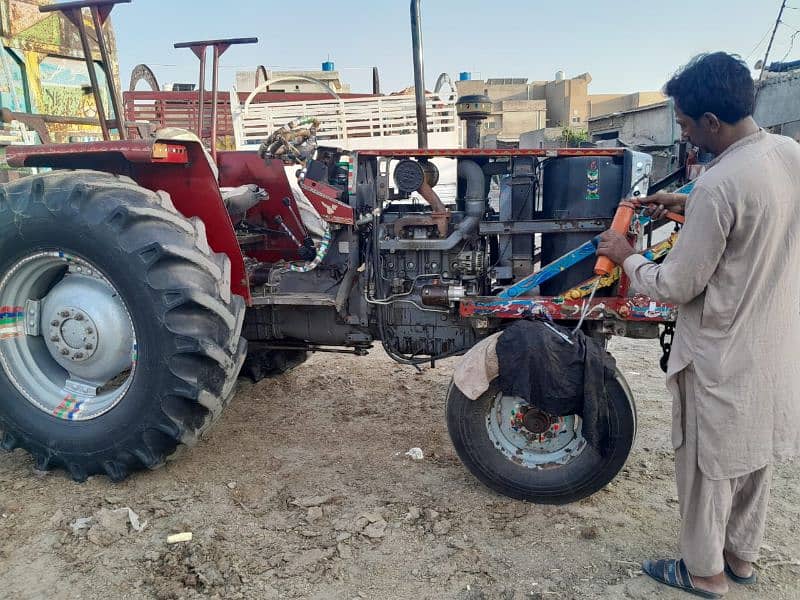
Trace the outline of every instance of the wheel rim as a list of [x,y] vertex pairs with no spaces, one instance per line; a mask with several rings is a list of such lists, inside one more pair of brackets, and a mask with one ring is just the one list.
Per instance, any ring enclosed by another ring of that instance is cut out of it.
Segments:
[[486,428],[492,444],[508,459],[521,466],[533,469],[551,468],[565,465],[580,455],[586,446],[586,439],[581,435],[582,420],[578,415],[560,416],[553,416],[538,410],[523,399],[498,393],[492,401],[486,419]]
[[138,358],[136,334],[131,317],[118,291],[104,274],[89,261],[58,250],[36,252],[17,260],[0,281],[0,366],[16,389],[34,406],[56,418],[68,421],[84,421],[96,418],[114,408],[126,394],[133,379]]

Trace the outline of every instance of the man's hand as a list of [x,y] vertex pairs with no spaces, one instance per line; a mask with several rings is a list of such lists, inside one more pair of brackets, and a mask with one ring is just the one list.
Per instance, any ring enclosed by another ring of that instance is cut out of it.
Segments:
[[607,230],[601,234],[597,250],[597,254],[601,256],[606,256],[616,264],[621,266],[628,257],[636,253],[625,236],[613,230]]
[[660,191],[646,197],[629,200],[635,205],[644,207],[644,214],[657,221],[663,218],[666,212],[670,211],[679,214],[684,214],[685,210],[685,206],[688,195]]

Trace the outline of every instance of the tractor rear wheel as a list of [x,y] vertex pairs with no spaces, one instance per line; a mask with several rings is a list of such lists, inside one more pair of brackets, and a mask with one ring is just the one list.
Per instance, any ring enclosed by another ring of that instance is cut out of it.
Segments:
[[449,432],[458,455],[467,468],[484,484],[503,495],[539,504],[563,504],[577,501],[598,491],[610,482],[624,465],[633,443],[636,431],[636,414],[632,395],[621,374],[617,370],[615,379],[607,383],[610,447],[604,457],[588,445],[581,433],[581,421],[578,415],[555,417],[539,411],[522,399],[503,395],[496,378],[485,393],[476,400],[469,399],[452,382],[448,391],[446,411]]
[[101,472],[118,481],[135,469],[159,467],[182,444],[194,444],[219,416],[231,395],[246,352],[246,343],[240,336],[246,306],[242,298],[231,294],[229,257],[210,251],[202,221],[181,216],[165,193],[148,191],[127,178],[89,171],[69,171],[29,177],[0,187],[0,393],[0,443],[6,451],[21,447],[34,455],[37,469],[64,468],[78,482]]

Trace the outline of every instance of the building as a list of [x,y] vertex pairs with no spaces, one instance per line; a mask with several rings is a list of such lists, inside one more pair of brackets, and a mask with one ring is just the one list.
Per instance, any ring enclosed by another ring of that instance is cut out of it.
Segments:
[[624,95],[612,94],[593,94],[589,96],[588,118],[591,118],[614,113],[632,110],[661,103],[665,100],[664,94],[660,92],[636,92]]
[[[459,95],[483,94],[492,100],[492,113],[484,125],[483,134],[507,141],[518,140],[523,133],[541,130],[547,128],[559,128],[586,129],[589,118],[602,113],[628,109],[663,100],[663,95],[658,92],[639,92],[631,94],[608,94],[594,95],[589,93],[589,84],[593,81],[589,72],[567,79],[560,70],[552,81],[529,81],[524,78],[502,78],[482,80],[462,80],[455,83]],[[543,134],[541,138],[551,138],[552,134]]]
[[322,70],[294,71],[275,71],[259,67],[255,71],[237,72],[236,77],[236,90],[240,92],[249,93],[253,91],[260,85],[268,81],[276,81],[264,91],[287,93],[319,93],[324,90],[314,80],[323,82],[338,94],[345,94],[350,93],[350,85],[344,83],[338,71],[333,70],[333,63],[325,62]]
[[519,139],[519,147],[522,149],[548,149],[561,148],[566,146],[564,138],[564,127],[548,127],[522,133]]
[[785,72],[768,74],[761,84],[758,93],[754,117],[761,126],[771,131],[792,137],[800,142],[800,97],[800,68]]
[[589,140],[599,145],[625,146],[653,155],[653,180],[658,180],[675,171],[680,166],[680,154],[682,150],[680,129],[676,122],[673,101],[666,100],[659,103],[592,117],[588,121]]

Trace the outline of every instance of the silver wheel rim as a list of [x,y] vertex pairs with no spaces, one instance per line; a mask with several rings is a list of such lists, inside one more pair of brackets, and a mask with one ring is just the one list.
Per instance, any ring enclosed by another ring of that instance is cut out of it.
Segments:
[[138,354],[135,329],[128,310],[115,287],[103,273],[90,262],[59,250],[35,252],[16,261],[0,282],[0,366],[11,383],[33,406],[58,419],[68,421],[85,421],[97,418],[117,406],[129,389],[136,369]]
[[587,444],[581,433],[582,421],[578,415],[556,417],[537,412],[541,419],[542,426],[533,431],[526,427],[524,418],[529,411],[537,411],[534,407],[521,398],[505,395],[498,393],[493,399],[486,418],[486,427],[491,442],[507,459],[523,467],[534,469],[552,468],[566,465],[582,453]]

